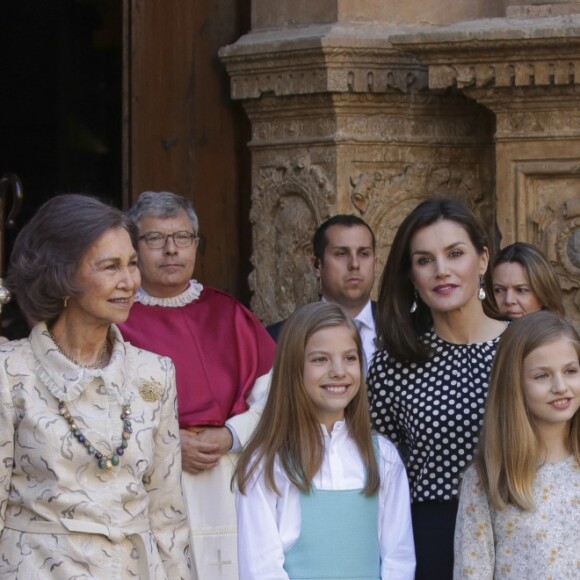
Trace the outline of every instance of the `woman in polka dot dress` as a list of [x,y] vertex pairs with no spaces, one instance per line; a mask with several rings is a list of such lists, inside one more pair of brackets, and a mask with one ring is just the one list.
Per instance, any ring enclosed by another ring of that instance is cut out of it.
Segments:
[[405,459],[411,488],[413,525],[417,560],[417,579],[443,580],[453,578],[453,542],[457,504],[457,490],[459,475],[472,458],[484,412],[490,369],[500,335],[506,329],[506,323],[495,318],[498,314],[486,281],[490,252],[484,229],[472,212],[459,201],[431,199],[422,203],[404,220],[396,233],[380,285],[378,331],[382,347],[375,356],[369,371],[368,380],[372,419],[375,428],[396,443]]

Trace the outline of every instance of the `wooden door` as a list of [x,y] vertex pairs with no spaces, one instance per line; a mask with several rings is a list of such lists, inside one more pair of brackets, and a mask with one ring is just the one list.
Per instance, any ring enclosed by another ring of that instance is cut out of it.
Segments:
[[203,283],[226,290],[244,301],[248,299],[247,279],[250,251],[249,213],[250,161],[246,144],[249,139],[249,124],[240,106],[230,101],[228,76],[217,55],[219,47],[235,42],[249,27],[251,0],[124,0],[124,47],[124,201],[127,205],[145,190],[168,190],[191,198],[200,219],[201,243],[194,276]]

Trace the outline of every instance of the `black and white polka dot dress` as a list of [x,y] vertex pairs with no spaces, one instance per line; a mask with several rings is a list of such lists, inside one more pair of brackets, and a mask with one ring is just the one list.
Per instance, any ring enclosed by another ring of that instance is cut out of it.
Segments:
[[432,329],[422,337],[434,354],[430,359],[417,363],[402,363],[389,356],[384,349],[376,353],[368,374],[369,397],[373,427],[402,447],[408,454],[406,463],[413,502],[430,501],[445,501],[456,497],[459,475],[472,458],[482,422],[487,394],[489,376],[499,337],[487,342],[464,345],[451,344],[440,339]]

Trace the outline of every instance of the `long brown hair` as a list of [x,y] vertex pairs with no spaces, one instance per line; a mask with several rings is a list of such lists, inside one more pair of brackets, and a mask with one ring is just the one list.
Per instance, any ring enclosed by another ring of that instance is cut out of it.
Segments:
[[[433,198],[422,202],[405,218],[397,230],[381,280],[378,299],[378,334],[382,345],[392,357],[402,361],[418,362],[429,358],[430,352],[418,338],[432,326],[433,322],[431,311],[417,295],[417,309],[412,315],[410,310],[415,297],[415,291],[410,275],[411,267],[410,244],[416,232],[443,219],[455,222],[465,230],[479,255],[487,249],[490,254],[490,264],[492,259],[490,245],[483,226],[477,218],[462,202],[457,200]],[[500,318],[491,289],[491,271],[489,267],[485,275],[486,297],[483,303],[484,311],[489,317]]]
[[[240,492],[244,494],[249,483],[258,470],[262,471],[267,487],[279,494],[274,477],[274,466],[276,457],[292,483],[302,492],[309,492],[315,475],[319,470],[324,456],[324,444],[321,427],[315,413],[315,408],[305,389],[303,377],[305,348],[310,337],[319,330],[331,327],[346,326],[351,332],[358,351],[361,381],[364,376],[362,346],[359,334],[351,318],[336,304],[318,302],[304,306],[291,315],[284,325],[278,344],[269,396],[256,430],[239,457],[234,476]],[[345,410],[345,419],[351,436],[354,440],[362,457],[366,470],[365,494],[370,495],[377,493],[380,482],[379,471],[371,435],[368,399],[365,386],[361,384],[358,391]]]
[[[537,348],[563,338],[569,339],[580,358],[580,338],[572,326],[564,319],[549,311],[539,311],[525,316],[513,322],[501,337],[492,369],[486,413],[475,460],[475,463],[482,486],[494,508],[501,509],[510,503],[524,509],[533,509],[533,488],[538,466],[538,462],[542,460],[540,440],[533,416],[529,413],[525,400],[523,380],[523,364],[526,357]],[[571,420],[568,438],[568,447],[580,466],[580,415],[578,411]]]

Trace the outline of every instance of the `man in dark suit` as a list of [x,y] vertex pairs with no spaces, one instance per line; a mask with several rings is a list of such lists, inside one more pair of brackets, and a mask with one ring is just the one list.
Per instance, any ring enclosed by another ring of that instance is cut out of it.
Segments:
[[[314,272],[318,279],[320,299],[340,305],[355,321],[361,334],[367,367],[370,363],[376,349],[376,303],[369,299],[374,284],[377,259],[375,253],[375,236],[368,224],[358,216],[339,214],[328,219],[319,226],[313,237],[313,256],[312,261]],[[281,321],[267,327],[268,333],[277,341],[279,333],[285,321]]]

